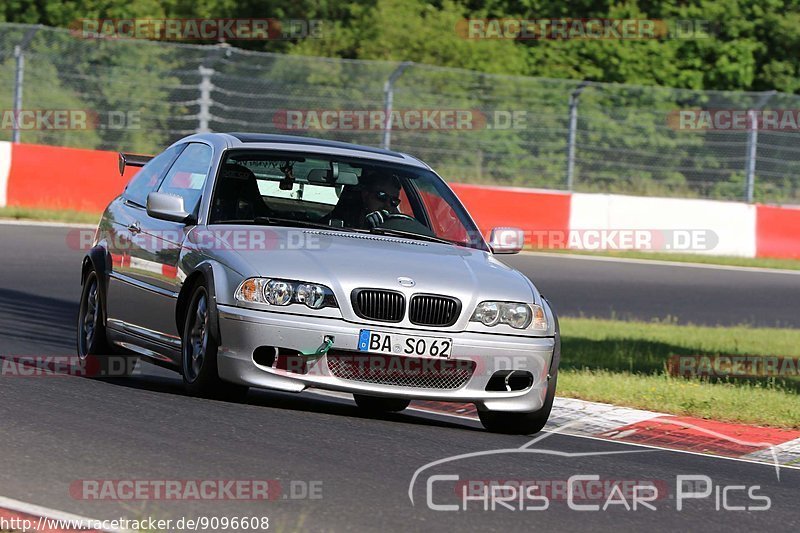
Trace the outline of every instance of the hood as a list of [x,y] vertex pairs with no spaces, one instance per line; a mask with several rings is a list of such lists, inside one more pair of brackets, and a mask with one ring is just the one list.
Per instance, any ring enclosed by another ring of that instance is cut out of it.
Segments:
[[[343,315],[348,318],[350,293],[356,288],[382,288],[403,292],[407,298],[416,293],[425,293],[453,296],[461,300],[464,309],[473,309],[480,301],[489,300],[539,302],[539,297],[531,282],[520,273],[497,260],[489,252],[445,244],[387,236],[348,232],[299,228],[238,226],[215,226],[213,231],[251,234],[263,232],[264,238],[248,239],[258,245],[232,246],[222,254],[237,254],[236,264],[246,263],[246,270],[263,277],[290,279],[325,284],[333,290],[342,308]],[[411,287],[403,287],[397,278],[411,278],[415,284]]]

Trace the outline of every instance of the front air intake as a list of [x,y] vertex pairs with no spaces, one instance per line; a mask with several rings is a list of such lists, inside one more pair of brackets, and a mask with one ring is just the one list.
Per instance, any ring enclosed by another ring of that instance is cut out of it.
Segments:
[[378,385],[437,390],[454,390],[465,386],[475,372],[476,362],[469,360],[425,358],[402,356],[367,354],[356,352],[338,352],[327,354],[327,365],[332,375],[340,379]]

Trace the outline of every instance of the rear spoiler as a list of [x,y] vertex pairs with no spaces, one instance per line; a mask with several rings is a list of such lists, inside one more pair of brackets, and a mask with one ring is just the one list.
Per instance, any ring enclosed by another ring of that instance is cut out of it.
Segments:
[[120,175],[123,175],[126,166],[138,167],[142,167],[155,156],[151,156],[125,153],[119,152],[119,169]]

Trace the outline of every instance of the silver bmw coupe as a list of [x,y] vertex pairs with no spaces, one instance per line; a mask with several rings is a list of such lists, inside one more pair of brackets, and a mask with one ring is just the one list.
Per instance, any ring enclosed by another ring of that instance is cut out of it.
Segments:
[[537,433],[547,422],[555,393],[560,353],[559,325],[555,313],[530,280],[494,256],[521,251],[523,232],[513,228],[494,228],[486,240],[454,193],[429,166],[410,155],[352,144],[303,137],[242,133],[209,133],[183,138],[155,157],[120,154],[120,173],[128,166],[141,167],[118,198],[106,208],[82,267],[82,292],[77,332],[79,356],[100,361],[143,359],[180,372],[189,394],[239,399],[252,387],[299,392],[311,387],[352,393],[359,407],[374,413],[402,411],[413,399],[475,403],[484,426],[491,431],[525,434]]

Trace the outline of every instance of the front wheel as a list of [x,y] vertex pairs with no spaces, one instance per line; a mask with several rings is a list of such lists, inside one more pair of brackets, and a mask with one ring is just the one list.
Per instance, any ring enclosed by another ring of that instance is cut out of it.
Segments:
[[206,283],[202,282],[195,287],[186,311],[182,340],[182,371],[184,386],[189,394],[202,397],[224,399],[238,401],[243,400],[249,388],[220,380],[218,372],[217,357],[219,345],[217,340],[211,331],[210,295]]
[[526,413],[491,411],[478,411],[479,418],[483,426],[489,431],[497,433],[524,435],[529,435],[537,433],[542,430],[549,418],[555,395],[557,375],[552,377],[548,386],[547,396],[544,405],[537,411]]
[[368,396],[359,394],[353,394],[357,406],[367,412],[377,414],[395,412],[399,412],[407,408],[410,404],[410,400],[399,398],[392,398]]

